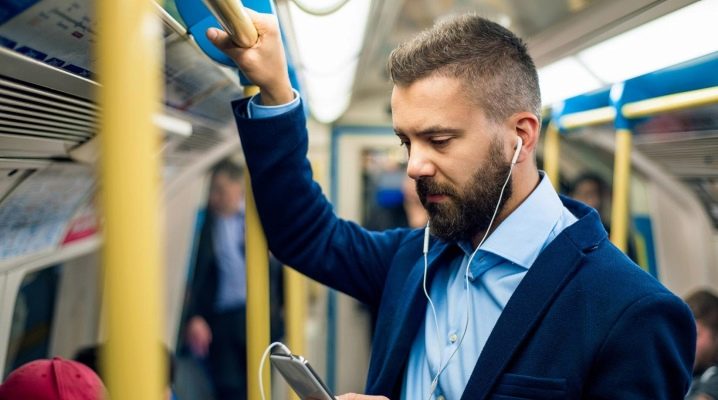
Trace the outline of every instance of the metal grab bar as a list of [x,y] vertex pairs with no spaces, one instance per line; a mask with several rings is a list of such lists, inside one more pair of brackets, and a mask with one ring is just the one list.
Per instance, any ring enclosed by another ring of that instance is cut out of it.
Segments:
[[255,45],[258,39],[258,34],[256,28],[240,0],[204,0],[207,7],[219,21],[234,43],[240,47],[249,48]]

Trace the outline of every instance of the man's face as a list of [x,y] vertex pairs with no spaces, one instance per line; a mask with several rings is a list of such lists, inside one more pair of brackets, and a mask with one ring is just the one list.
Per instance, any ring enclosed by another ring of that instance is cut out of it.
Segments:
[[209,206],[213,213],[222,216],[227,216],[232,215],[239,211],[242,198],[242,180],[232,180],[226,173],[220,172],[212,179],[209,198]]
[[697,329],[696,358],[695,356],[694,371],[700,372],[715,364],[718,360],[718,335],[700,321],[696,321]]
[[[470,239],[487,228],[499,198],[499,194],[509,172],[511,162],[503,141],[508,128],[489,120],[477,105],[468,100],[460,80],[441,76],[430,76],[405,87],[395,86],[392,96],[393,123],[396,134],[407,147],[409,157],[407,174],[416,181],[418,195],[430,217],[432,232],[439,237],[449,240]],[[510,197],[511,187],[509,182],[503,197],[504,202]]]

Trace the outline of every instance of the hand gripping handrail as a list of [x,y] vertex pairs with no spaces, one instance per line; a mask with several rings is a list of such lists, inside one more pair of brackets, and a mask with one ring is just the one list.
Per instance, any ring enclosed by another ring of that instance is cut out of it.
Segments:
[[240,0],[204,0],[205,4],[221,24],[224,29],[230,36],[233,42],[240,47],[247,48],[254,46],[258,38],[258,33],[252,21]]

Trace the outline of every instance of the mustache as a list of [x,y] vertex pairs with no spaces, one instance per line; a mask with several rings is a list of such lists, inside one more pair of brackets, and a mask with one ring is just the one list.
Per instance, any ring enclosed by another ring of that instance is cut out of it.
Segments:
[[451,197],[457,197],[457,193],[451,186],[438,183],[433,180],[429,178],[422,177],[416,180],[416,190],[419,197],[423,204],[426,204],[426,198],[430,195],[443,195]]

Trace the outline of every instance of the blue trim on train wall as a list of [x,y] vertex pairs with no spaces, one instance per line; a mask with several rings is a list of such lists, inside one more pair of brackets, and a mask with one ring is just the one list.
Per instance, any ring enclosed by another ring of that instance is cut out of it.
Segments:
[[643,214],[637,214],[632,217],[633,223],[633,234],[636,235],[641,242],[641,246],[635,246],[639,261],[645,260],[645,265],[641,265],[644,269],[657,279],[659,278],[659,271],[657,261],[655,244],[650,216]]
[[625,104],[662,96],[718,86],[718,51],[710,54],[669,67],[650,73],[613,84],[612,86],[569,98],[552,106],[551,118],[555,121],[559,121],[562,116],[579,112],[592,110],[603,107],[612,106],[616,109],[616,119],[614,123],[615,129],[631,129],[633,121],[622,116],[621,107]]
[[638,101],[650,98],[718,86],[718,51],[683,63],[627,80],[623,95],[623,101],[626,103]]
[[3,2],[0,5],[0,25],[8,21],[13,18],[40,1],[41,0],[17,0],[13,1]]
[[[330,176],[330,199],[336,211],[338,207],[338,150],[339,142],[342,136],[359,135],[393,135],[393,128],[390,126],[359,126],[349,125],[347,126],[334,126],[331,133]],[[335,290],[330,289],[328,294],[327,309],[327,330],[326,363],[327,367],[326,384],[332,392],[336,392],[336,345],[337,323],[337,294]]]

